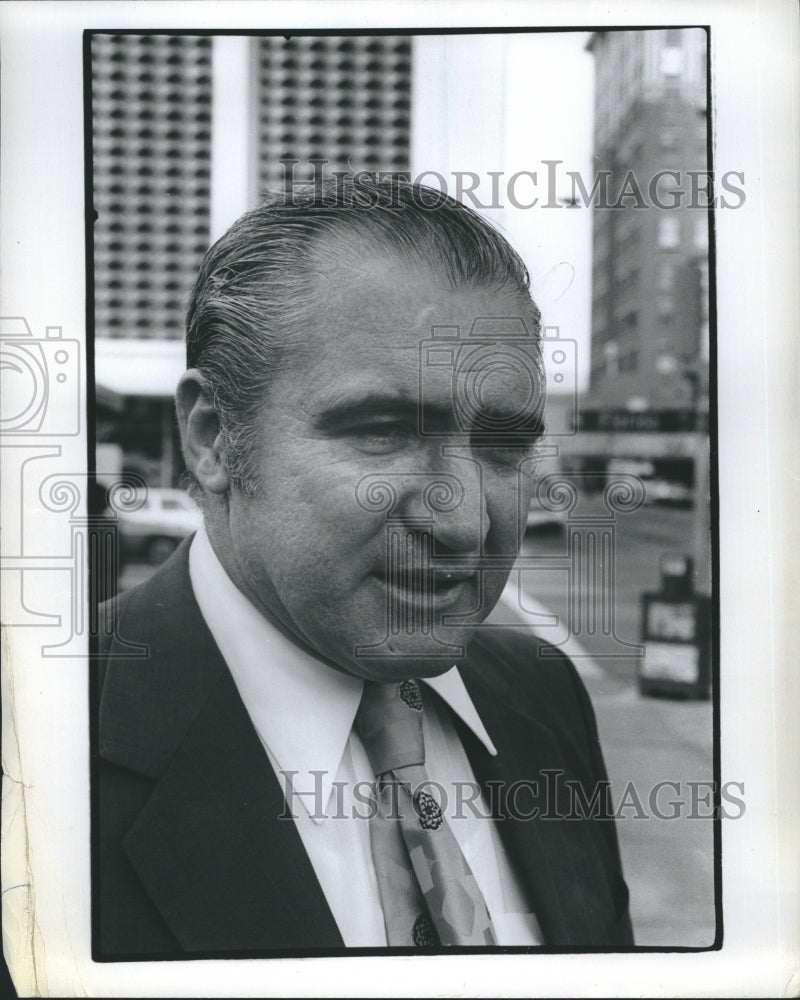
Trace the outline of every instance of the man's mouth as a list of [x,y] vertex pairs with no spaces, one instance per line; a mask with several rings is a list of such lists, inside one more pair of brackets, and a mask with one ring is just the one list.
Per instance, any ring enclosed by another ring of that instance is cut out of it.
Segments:
[[477,570],[455,570],[433,571],[431,575],[433,579],[435,589],[440,590],[453,587],[468,580],[473,579],[477,574]]
[[426,571],[408,571],[382,574],[381,579],[391,598],[405,605],[410,605],[421,608],[427,604],[432,612],[443,610],[456,602],[471,586],[477,579],[478,574],[476,569],[435,570],[430,569]]

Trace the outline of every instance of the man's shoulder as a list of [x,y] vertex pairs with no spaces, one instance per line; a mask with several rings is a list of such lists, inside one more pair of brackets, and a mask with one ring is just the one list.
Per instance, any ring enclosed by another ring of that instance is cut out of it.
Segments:
[[562,649],[540,638],[530,630],[504,628],[480,629],[468,651],[466,668],[479,676],[499,695],[509,698],[516,703],[521,696],[533,693],[538,701],[556,694],[583,694],[585,689],[573,662]]
[[524,720],[544,726],[559,739],[576,742],[595,751],[598,743],[595,713],[588,693],[579,673],[571,659],[558,647],[541,639],[531,631],[513,628],[481,629],[469,649],[467,659],[458,667],[477,706],[490,704],[497,718]]
[[105,758],[133,770],[153,775],[160,773],[208,697],[212,695],[224,673],[224,663],[196,603],[189,578],[187,540],[150,579],[100,606],[101,639],[96,665],[100,752]]
[[128,692],[189,681],[201,671],[198,664],[209,658],[214,659],[216,649],[195,599],[189,575],[188,554],[191,539],[186,539],[176,551],[149,579],[101,604],[98,609],[97,667],[101,692],[110,685]]
[[104,602],[98,607],[99,644],[101,654],[107,653],[112,643],[124,634],[123,627],[130,632],[153,631],[174,621],[174,616],[192,607],[193,600],[188,561],[191,538],[184,541],[175,552],[150,578]]
[[557,646],[542,639],[531,630],[518,627],[497,626],[493,627],[479,627],[469,652],[490,657],[505,665],[508,671],[514,672],[521,668],[542,671],[557,669],[570,661],[566,654]]

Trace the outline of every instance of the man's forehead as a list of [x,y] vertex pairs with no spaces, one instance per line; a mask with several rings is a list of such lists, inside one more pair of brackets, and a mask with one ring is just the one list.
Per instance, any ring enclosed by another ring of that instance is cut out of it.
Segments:
[[432,322],[437,313],[445,316],[472,294],[485,300],[516,298],[518,311],[525,309],[526,297],[518,291],[498,290],[490,281],[454,282],[452,265],[439,256],[427,257],[415,250],[387,245],[356,233],[327,234],[315,241],[307,259],[314,289],[325,305],[342,307],[356,299],[390,307],[406,303],[416,307],[417,321],[422,324],[430,316]]
[[[447,396],[453,371],[439,361],[443,351],[432,350],[441,340],[452,356],[462,340],[483,339],[488,325],[492,331],[481,363],[511,340],[532,358],[538,350],[524,319],[532,312],[530,299],[517,290],[491,288],[480,284],[454,288],[442,275],[396,253],[382,252],[365,253],[364,246],[348,245],[346,241],[326,240],[317,245],[307,262],[312,274],[303,302],[297,303],[302,319],[288,330],[281,378],[304,412],[318,412],[324,400],[333,403],[338,389],[348,387],[348,395],[395,394],[417,401],[423,378],[428,401],[433,394]],[[508,371],[492,379],[491,392],[503,392],[503,376],[510,389]]]
[[494,289],[479,285],[454,288],[442,279],[419,268],[388,261],[375,261],[369,268],[354,275],[345,267],[318,278],[308,304],[308,330],[317,337],[316,347],[336,351],[377,349],[392,352],[414,352],[430,337],[456,338],[481,337],[492,327],[490,336],[499,342],[524,336],[533,343],[529,330],[530,303],[518,292]]
[[447,309],[440,303],[411,301],[404,309],[374,301],[352,302],[341,310],[333,306],[326,310],[318,326],[307,328],[297,355],[306,371],[317,370],[324,376],[326,369],[340,381],[349,372],[360,373],[360,377],[376,385],[400,376],[413,379],[423,370],[431,380],[452,376],[455,371],[505,371],[518,365],[528,367],[540,355],[536,338],[519,332],[526,329],[519,316],[489,317],[481,314],[480,302],[462,302]]
[[389,324],[364,335],[370,324],[343,331],[340,337],[328,338],[326,353],[309,351],[303,377],[296,381],[303,386],[305,412],[330,414],[332,420],[367,416],[371,412],[406,414],[413,408],[434,409],[443,414],[471,399],[477,399],[481,408],[503,414],[509,407],[515,412],[537,407],[544,390],[535,339],[521,339],[518,327],[512,321],[492,324],[495,332],[509,330],[509,337],[461,337],[456,327],[431,325],[426,314],[418,325],[400,329]]

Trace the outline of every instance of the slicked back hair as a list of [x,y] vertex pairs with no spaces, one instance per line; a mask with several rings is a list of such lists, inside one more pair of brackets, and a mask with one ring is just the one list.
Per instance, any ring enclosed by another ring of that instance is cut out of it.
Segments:
[[443,286],[453,290],[479,287],[518,292],[528,304],[530,333],[539,340],[541,314],[531,298],[529,273],[519,256],[500,233],[474,211],[440,191],[394,177],[380,179],[370,174],[341,175],[267,198],[259,207],[240,218],[205,254],[191,293],[186,322],[187,367],[198,369],[204,377],[219,417],[230,484],[249,495],[257,495],[259,483],[253,467],[261,431],[257,421],[271,381],[282,369],[285,352],[315,300],[314,252],[330,239],[364,259],[387,253],[409,267],[419,267],[441,279]]

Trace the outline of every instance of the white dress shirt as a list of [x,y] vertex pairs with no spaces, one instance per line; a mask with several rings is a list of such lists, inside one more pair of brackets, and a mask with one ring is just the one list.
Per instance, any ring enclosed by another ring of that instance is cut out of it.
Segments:
[[[190,579],[200,610],[228,666],[268,758],[287,797],[287,805],[346,947],[381,947],[387,944],[382,911],[370,846],[370,824],[362,818],[368,813],[368,789],[375,777],[353,725],[364,682],[352,675],[337,671],[294,645],[247,600],[227,575],[214,552],[204,528],[200,529],[192,542],[189,559]],[[423,720],[427,775],[446,791],[445,815],[484,896],[499,945],[540,945],[542,938],[535,918],[527,909],[496,829],[479,798],[471,809],[469,783],[476,784],[471,766],[450,718],[428,697]],[[492,754],[497,754],[455,666],[439,677],[423,679],[465,723]],[[465,790],[460,809],[456,800],[458,783]]]

